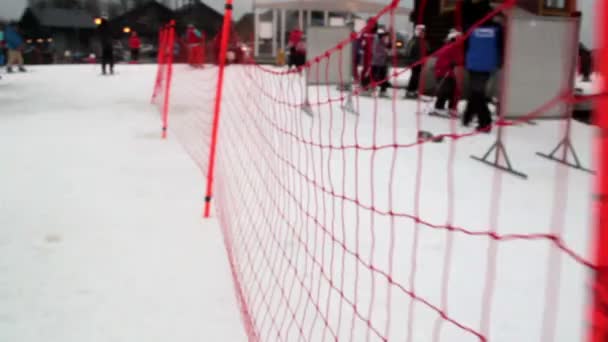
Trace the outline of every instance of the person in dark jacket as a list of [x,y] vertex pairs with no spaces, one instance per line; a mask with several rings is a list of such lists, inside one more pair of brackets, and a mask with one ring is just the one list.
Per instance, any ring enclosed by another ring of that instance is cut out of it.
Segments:
[[102,68],[102,74],[106,76],[106,69],[108,65],[110,74],[114,74],[114,64],[113,45],[112,32],[110,24],[105,17],[101,19],[101,22],[98,27],[98,32],[101,44],[102,50],[101,58]]
[[390,37],[388,33],[383,30],[379,30],[373,44],[372,67],[372,81],[380,86],[380,92],[379,96],[386,97],[387,90],[390,85],[388,78],[389,65],[390,47]]
[[[289,55],[288,66],[289,68],[302,66],[305,62],[305,54],[303,57],[301,53],[302,51],[297,48],[302,41],[304,35],[303,31],[298,28],[296,28],[290,32],[289,41],[288,40]],[[303,47],[300,44],[300,49]]]
[[[464,65],[464,60],[462,44],[456,42],[461,35],[459,31],[452,29],[449,33],[446,40],[447,46],[437,54],[437,58],[435,66],[435,77],[438,83],[437,92],[437,99],[435,103],[435,108],[432,114],[443,116],[456,116],[458,100],[460,96],[455,73],[455,67]],[[449,105],[449,114],[445,107],[447,102]]]
[[579,71],[582,76],[582,82],[591,82],[592,64],[592,54],[590,50],[585,47],[582,43],[579,43],[578,58],[579,56]]
[[429,46],[425,36],[426,29],[424,25],[417,25],[415,28],[414,36],[409,40],[406,46],[406,64],[411,65],[416,63],[420,64],[414,65],[411,69],[411,74],[406,91],[406,98],[411,99],[416,99],[418,96],[418,91],[420,78],[423,67],[423,63],[418,62],[429,53]]
[[496,17],[492,21],[485,23],[481,26],[473,30],[468,40],[465,59],[465,66],[469,74],[469,83],[470,90],[466,108],[463,118],[463,125],[468,126],[475,115],[478,119],[478,124],[477,131],[490,132],[492,122],[491,115],[488,105],[488,98],[486,94],[487,85],[491,75],[499,69],[502,64],[504,39],[503,38],[502,27],[499,22],[502,18]]

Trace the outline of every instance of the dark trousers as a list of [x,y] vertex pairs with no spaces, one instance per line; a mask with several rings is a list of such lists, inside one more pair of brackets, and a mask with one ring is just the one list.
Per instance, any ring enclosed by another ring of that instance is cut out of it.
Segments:
[[470,92],[465,112],[463,118],[463,124],[468,125],[476,115],[477,115],[479,127],[486,127],[492,123],[491,116],[487,101],[486,91],[486,87],[490,77],[490,73],[486,72],[479,72],[469,71],[470,81]]
[[105,74],[106,72],[106,66],[109,66],[110,72],[111,73],[113,73],[114,64],[114,60],[113,51],[112,47],[104,47],[102,50],[102,73]]
[[385,93],[390,84],[389,83],[387,78],[388,76],[388,67],[386,66],[372,66],[372,80],[377,83],[380,87],[381,92]]
[[300,67],[304,65],[306,61],[306,57],[305,54],[300,51],[298,51],[295,47],[291,47],[288,62],[288,66],[289,68],[294,67]]
[[437,91],[437,99],[435,105],[435,109],[445,109],[446,101],[449,105],[449,109],[453,110],[457,110],[458,99],[456,79],[453,75],[449,75],[444,78],[439,80],[439,83]]
[[411,73],[411,74],[407,88],[408,93],[409,92],[417,92],[419,87],[419,83],[422,69],[422,65],[417,65],[412,68]]
[[131,56],[131,61],[138,61],[139,59],[139,49],[132,49],[130,50]]

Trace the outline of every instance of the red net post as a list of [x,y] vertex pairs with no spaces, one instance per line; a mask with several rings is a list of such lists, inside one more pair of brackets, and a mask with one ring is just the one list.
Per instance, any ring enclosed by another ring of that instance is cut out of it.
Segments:
[[211,142],[209,157],[206,191],[204,213],[204,217],[207,218],[210,216],[211,201],[213,193],[214,166],[215,168],[217,141],[220,115],[221,111],[222,97],[227,50],[230,37],[232,18],[232,0],[226,0],[224,19],[221,33],[221,37],[218,66],[219,67],[213,118]]
[[596,232],[592,244],[592,250],[595,254],[596,273],[593,280],[593,291],[591,317],[592,321],[590,326],[588,342],[603,342],[608,341],[608,219],[608,94],[608,1],[596,1],[596,46],[597,50],[596,61],[599,87],[599,91],[602,96],[598,98],[594,115],[600,130],[597,140],[596,154],[598,171],[596,197]]
[[154,102],[161,88],[163,77],[165,56],[166,42],[167,32],[166,27],[161,27],[159,31],[158,49],[157,60],[157,73],[155,82],[153,92],[151,99],[151,103],[155,103]]
[[169,25],[168,30],[167,45],[165,50],[166,54],[166,61],[165,90],[164,98],[162,116],[162,138],[166,140],[167,134],[168,122],[171,88],[172,74],[174,53],[175,31],[175,22],[176,21],[172,20]]

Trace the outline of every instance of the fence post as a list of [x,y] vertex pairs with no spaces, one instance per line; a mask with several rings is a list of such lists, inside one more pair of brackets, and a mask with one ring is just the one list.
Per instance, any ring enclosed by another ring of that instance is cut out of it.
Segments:
[[227,49],[231,30],[232,14],[232,6],[233,0],[226,0],[224,19],[221,34],[221,42],[218,66],[219,64],[218,76],[214,109],[214,113],[212,133],[209,157],[207,181],[204,212],[204,217],[208,218],[210,214],[211,201],[213,193],[213,187],[214,171],[216,156],[217,140],[221,107],[222,96],[224,77],[225,66]]
[[154,87],[152,96],[151,101],[153,103],[157,96],[162,80],[162,74],[164,70],[164,54],[163,52],[165,48],[166,42],[165,43],[166,37],[166,29],[164,26],[160,28],[159,33],[157,60],[157,74]]
[[165,50],[167,54],[166,60],[167,68],[165,80],[166,85],[165,88],[165,93],[163,106],[162,125],[162,138],[166,139],[167,135],[169,107],[170,99],[170,94],[172,75],[172,70],[174,50],[175,26],[175,20],[171,20],[169,26],[168,30],[167,47]]
[[595,235],[591,238],[592,251],[595,255],[596,272],[593,282],[591,321],[588,338],[588,342],[606,342],[608,337],[608,313],[606,309],[608,305],[608,181],[608,125],[608,99],[607,95],[608,59],[608,1],[596,1],[596,46],[598,50],[596,81],[599,85],[600,96],[595,104],[594,120],[599,127],[599,135],[596,139],[597,181],[595,198],[596,202],[595,209],[596,218],[595,222],[596,228]]

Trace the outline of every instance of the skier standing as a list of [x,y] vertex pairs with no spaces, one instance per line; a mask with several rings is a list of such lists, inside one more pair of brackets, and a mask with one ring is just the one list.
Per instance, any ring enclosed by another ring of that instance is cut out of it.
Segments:
[[188,63],[192,66],[199,66],[202,64],[203,54],[202,40],[202,36],[201,32],[196,29],[193,24],[189,24],[186,33],[186,39],[188,46]]
[[423,65],[420,61],[429,51],[429,46],[426,40],[425,34],[426,28],[424,25],[417,25],[415,28],[414,36],[411,38],[406,47],[406,61],[408,65],[417,64],[411,68],[411,74],[406,91],[406,98],[410,99],[414,99],[418,98],[419,83]]
[[380,86],[380,97],[386,97],[386,92],[390,84],[388,80],[388,67],[390,50],[390,38],[388,33],[379,29],[373,45],[372,70],[372,80]]
[[5,64],[4,47],[5,43],[4,38],[4,29],[3,25],[0,25],[0,66],[2,66]]
[[361,85],[365,91],[368,91],[368,87],[371,82],[372,78],[372,67],[373,51],[373,47],[377,32],[378,28],[378,24],[373,18],[369,18],[366,28],[362,34],[361,41],[363,65],[362,71],[360,75],[361,79]]
[[4,37],[8,50],[7,72],[12,74],[13,70],[13,66],[17,64],[19,72],[25,72],[24,63],[22,52],[24,46],[24,42],[22,37],[18,31],[18,29],[15,24],[9,24],[5,29],[4,33]]
[[[446,43],[448,46],[438,53],[435,68],[435,76],[438,83],[437,92],[437,98],[433,114],[443,116],[456,116],[457,112],[457,107],[459,95],[458,83],[455,74],[455,67],[463,65],[463,55],[462,44],[455,42],[461,34],[457,30],[452,29],[447,36]],[[445,108],[446,102],[449,104],[449,113]]]
[[470,77],[470,92],[465,112],[463,118],[463,125],[468,126],[475,115],[478,119],[477,131],[490,132],[492,121],[486,94],[487,85],[491,75],[500,68],[502,61],[503,45],[504,43],[502,29],[499,23],[500,18],[497,15],[492,22],[488,22],[473,30],[468,41],[465,59],[465,65]]
[[102,74],[106,76],[106,67],[109,66],[110,74],[114,74],[114,62],[113,45],[112,32],[111,27],[106,17],[103,17],[99,26],[98,27],[98,31],[100,38],[102,50]]
[[[298,50],[298,45],[302,42],[303,36],[303,32],[299,28],[295,28],[297,29],[292,30],[289,37],[288,47],[289,49],[289,54],[288,67],[290,68],[295,67],[299,67],[304,64],[301,54],[302,51]],[[302,46],[300,46],[300,50],[301,50]]]
[[129,38],[129,45],[131,57],[131,62],[133,63],[137,63],[139,59],[139,54],[141,47],[141,41],[137,33],[134,30]]

